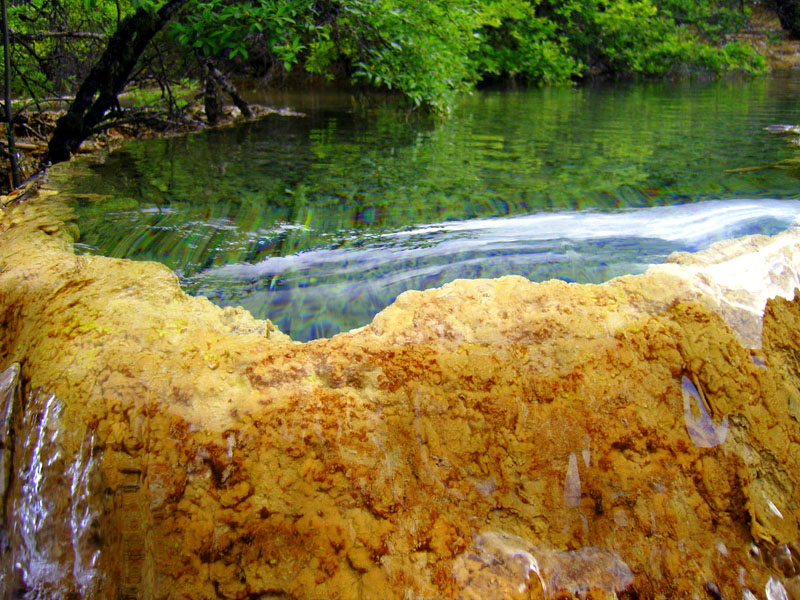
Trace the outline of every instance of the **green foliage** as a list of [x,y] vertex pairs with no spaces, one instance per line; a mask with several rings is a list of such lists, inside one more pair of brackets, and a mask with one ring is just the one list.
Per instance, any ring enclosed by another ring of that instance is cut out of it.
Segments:
[[[125,92],[119,96],[120,103],[124,106],[139,108],[150,108],[159,106],[163,101],[163,93],[160,89],[152,87],[137,87]],[[187,78],[176,83],[171,90],[175,104],[178,109],[182,109],[188,106],[191,102],[192,98],[197,92],[194,83]]]
[[[184,64],[209,57],[226,61],[228,69],[250,75],[285,76],[290,73],[309,73],[370,88],[401,92],[412,107],[423,106],[447,113],[456,93],[472,88],[477,82],[510,79],[533,84],[560,84],[589,76],[625,74],[659,76],[702,70],[713,74],[736,68],[756,72],[764,69],[764,60],[744,43],[725,43],[725,36],[742,25],[748,16],[737,0],[191,0],[170,28],[170,40],[160,42],[170,53],[183,52],[184,67],[169,66],[172,81],[191,73]],[[19,34],[15,39],[16,87],[34,96],[73,91],[102,47],[102,41],[92,38],[37,37],[41,32],[94,32],[109,35],[124,16],[140,9],[157,10],[164,0],[18,0],[10,9],[11,26]],[[141,78],[156,67],[164,69],[161,52],[142,67]]]
[[221,2],[217,0],[199,0],[193,3],[182,20],[173,24],[173,32],[179,42],[206,57],[248,58],[251,47],[255,44],[263,45],[279,59],[288,72],[297,62],[300,54],[306,47],[302,39],[313,33],[314,25],[311,19],[313,2],[306,0],[254,0],[242,2]]
[[86,9],[85,0],[64,0],[57,2],[50,0],[23,0],[9,4],[8,11],[9,26],[12,32],[13,89],[20,90],[33,97],[67,93],[73,89],[85,75],[103,44],[101,37],[78,37],[74,38],[51,36],[45,34],[72,32],[107,34],[115,27],[119,13],[127,3],[100,2],[90,10]]
[[727,69],[764,70],[764,60],[743,44],[719,45],[725,33],[740,25],[747,16],[720,0],[441,0],[422,2],[415,0],[252,0],[243,2],[220,0],[197,0],[173,30],[179,42],[206,56],[222,56],[245,64],[255,54],[266,54],[268,64],[284,71],[303,70],[330,78],[343,75],[374,88],[400,91],[413,106],[425,105],[439,111],[447,111],[456,92],[468,89],[478,81],[511,78],[533,84],[555,84],[573,81],[587,75],[626,73],[657,76],[678,72],[681,68],[702,69],[716,74]]
[[765,62],[751,47],[738,43],[722,45],[725,35],[743,25],[749,13],[725,0],[515,0],[505,2],[482,0],[478,33],[481,43],[473,58],[476,70],[482,78],[510,77],[538,83],[558,83],[589,75],[618,74],[661,76],[685,70],[701,70],[717,73],[731,69],[743,69],[755,72],[764,71]]
[[702,34],[705,38],[715,41],[721,41],[726,34],[732,33],[742,28],[746,23],[750,15],[750,9],[738,0],[721,0],[713,3],[707,0],[659,0],[658,5],[660,10],[679,25],[685,25]]
[[419,2],[415,0],[348,0],[343,21],[348,33],[348,54],[344,55],[354,63],[353,79],[363,81],[373,86],[399,90],[407,96],[414,106],[426,104],[441,112],[449,108],[454,92],[471,88],[476,76],[467,57],[477,41],[473,33],[476,12],[471,4],[462,0],[440,0],[436,2]]
[[581,62],[571,54],[566,36],[561,33],[555,21],[537,15],[534,5],[524,0],[515,0],[508,2],[489,1],[483,5],[479,22],[481,26],[477,33],[480,44],[473,54],[474,67],[482,78],[494,78],[509,77],[533,83],[549,84],[566,82],[580,74]]
[[295,68],[330,77],[339,65],[343,65],[352,80],[374,87],[401,91],[415,105],[426,104],[440,110],[447,109],[454,93],[469,87],[474,79],[474,72],[467,57],[476,41],[472,31],[476,13],[469,0],[439,0],[435,2],[420,2],[413,0],[332,0],[315,2],[310,0],[251,0],[244,2],[225,2],[218,0],[198,0],[193,4],[186,17],[172,26],[173,33],[179,42],[205,56],[222,56],[231,60],[247,61],[254,53],[266,53],[269,63],[287,72]]
[[[572,45],[582,52],[593,69],[601,73],[626,73],[659,76],[674,72],[679,68],[702,69],[717,73],[730,69],[745,69],[757,72],[764,69],[764,61],[754,50],[741,44],[719,47],[702,40],[698,32],[705,28],[710,31],[710,25],[697,15],[711,15],[710,2],[694,2],[693,12],[684,12],[682,20],[677,20],[651,0],[587,0],[581,4],[573,3],[575,11],[568,17],[583,24],[580,34],[571,36]],[[689,23],[689,15],[698,20]],[[675,0],[672,4],[678,4],[682,0]]]

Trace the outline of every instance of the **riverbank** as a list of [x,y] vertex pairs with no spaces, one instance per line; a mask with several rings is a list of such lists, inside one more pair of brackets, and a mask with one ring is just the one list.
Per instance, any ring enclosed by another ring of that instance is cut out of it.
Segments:
[[[162,112],[127,109],[109,124],[102,133],[92,136],[81,145],[78,153],[89,153],[113,147],[129,139],[135,139],[183,135],[208,128],[202,105],[195,102],[180,118],[166,117]],[[749,23],[741,32],[729,36],[730,41],[742,41],[748,43],[764,56],[773,71],[800,68],[800,41],[790,40],[782,30],[776,14],[760,5],[754,7]],[[63,111],[46,110],[41,112],[24,114],[22,121],[15,129],[22,173],[21,179],[25,180],[37,172],[47,148],[47,141],[54,130],[56,121]],[[243,120],[241,112],[233,105],[224,108],[222,121],[214,127],[231,126]],[[7,194],[11,191],[10,170],[7,159],[2,159],[0,165],[6,175],[0,183],[0,194]],[[271,114],[296,115],[292,112],[255,105],[253,109],[256,119]],[[0,146],[6,147],[4,124],[0,126]]]
[[733,40],[737,40],[747,42],[766,58],[771,70],[795,69],[800,68],[800,41],[789,39],[787,35],[782,29],[776,14],[762,5],[757,5],[752,10],[752,14],[746,27],[739,33],[729,36]]
[[[202,105],[189,108],[180,118],[168,118],[159,112],[129,109],[124,111],[101,132],[90,137],[79,147],[79,154],[89,154],[102,150],[109,150],[128,140],[176,136],[194,133],[207,129],[229,127],[247,120],[236,106],[228,105],[223,108],[222,116],[218,123],[212,126],[207,123]],[[26,188],[26,183],[41,170],[43,158],[47,151],[47,141],[54,131],[57,119],[66,111],[48,110],[23,116],[24,124],[15,128],[17,152],[20,158],[21,181],[25,182],[19,187]],[[253,121],[271,115],[302,117],[302,113],[283,108],[279,109],[253,103],[250,107]],[[14,197],[10,176],[10,167],[7,159],[2,159],[0,165],[6,175],[0,183],[0,205]],[[0,146],[4,151],[7,147],[5,125],[0,123]]]

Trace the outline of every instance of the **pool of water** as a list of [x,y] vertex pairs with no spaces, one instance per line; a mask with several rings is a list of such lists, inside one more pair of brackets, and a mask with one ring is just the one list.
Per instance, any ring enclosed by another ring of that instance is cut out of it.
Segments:
[[800,183],[792,169],[763,169],[729,172],[794,159],[800,151],[786,138],[763,130],[774,123],[800,123],[800,75],[784,75],[740,81],[620,84],[589,87],[480,92],[463,98],[451,119],[424,119],[385,107],[365,109],[346,96],[307,95],[280,100],[306,113],[306,117],[270,116],[261,121],[180,138],[132,142],[104,157],[78,161],[55,169],[50,178],[73,197],[81,231],[80,251],[162,262],[176,271],[189,293],[205,295],[221,305],[241,305],[302,341],[364,325],[404,290],[430,288],[457,279],[519,274],[537,281],[555,278],[578,282],[600,282],[619,275],[639,272],[675,251],[697,251],[718,240],[753,233],[774,233],[788,226],[800,212]]

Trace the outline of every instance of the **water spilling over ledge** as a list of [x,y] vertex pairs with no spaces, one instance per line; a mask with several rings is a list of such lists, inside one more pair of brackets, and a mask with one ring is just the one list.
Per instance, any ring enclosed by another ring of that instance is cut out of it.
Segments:
[[535,284],[519,277],[455,282],[435,290],[405,293],[364,328],[303,344],[293,342],[267,322],[183,294],[170,270],[157,264],[73,255],[70,215],[58,196],[46,194],[7,209],[0,218],[0,416],[3,509],[1,583],[5,597],[81,598],[639,598],[712,597],[770,599],[800,597],[798,532],[800,298],[794,296],[800,270],[800,230],[737,240],[601,285]]
[[483,279],[515,274],[537,282],[556,279],[579,283],[602,283],[619,275],[638,274],[675,252],[695,253],[720,240],[756,234],[772,235],[790,226],[798,211],[797,174],[796,146],[781,125],[775,135],[775,124],[800,122],[800,76],[790,74],[742,81],[628,84],[479,92],[462,98],[448,120],[398,119],[395,109],[354,110],[350,97],[302,95],[304,119],[266,118],[246,126],[178,138],[132,142],[109,154],[56,166],[49,174],[51,185],[72,196],[82,235],[76,252],[160,262],[174,271],[189,294],[206,296],[221,306],[243,307],[258,319],[268,319],[299,342],[325,337],[366,325],[404,291],[431,289],[459,279]]

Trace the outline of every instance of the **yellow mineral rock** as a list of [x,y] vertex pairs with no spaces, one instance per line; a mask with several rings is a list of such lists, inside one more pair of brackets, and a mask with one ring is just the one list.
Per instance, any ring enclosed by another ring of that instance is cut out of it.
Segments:
[[222,309],[182,292],[173,273],[161,265],[74,254],[72,216],[59,196],[42,192],[25,202],[9,204],[0,216],[0,419],[3,508],[1,585],[5,597],[191,599],[653,598],[755,598],[762,600],[798,597],[800,298],[794,296],[800,270],[800,231],[730,242],[603,285],[535,284],[519,277],[454,282],[435,290],[405,293],[364,328],[301,345],[240,309]]

